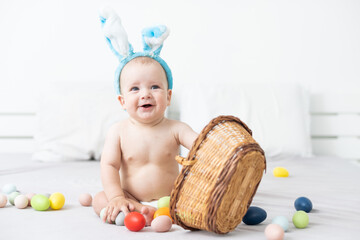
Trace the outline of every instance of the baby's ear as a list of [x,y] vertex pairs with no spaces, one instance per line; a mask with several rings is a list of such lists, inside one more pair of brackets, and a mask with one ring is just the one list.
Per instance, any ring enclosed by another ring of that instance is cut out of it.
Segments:
[[124,110],[126,110],[125,105],[124,107],[125,103],[125,100],[123,96],[122,95],[118,95],[117,98],[121,105]]
[[167,106],[170,106],[172,94],[172,90],[170,89],[166,90],[168,91],[167,98]]

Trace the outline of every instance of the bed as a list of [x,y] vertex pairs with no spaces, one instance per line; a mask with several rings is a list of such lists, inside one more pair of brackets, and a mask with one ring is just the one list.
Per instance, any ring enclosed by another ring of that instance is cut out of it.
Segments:
[[[358,118],[360,110],[357,105],[339,101],[334,104],[324,104],[324,96],[313,95],[304,99],[312,99],[313,103],[307,108],[303,100],[304,95],[297,87],[280,85],[276,87],[248,85],[232,87],[218,85],[199,94],[196,87],[182,91],[177,88],[178,98],[173,99],[172,106],[167,113],[168,117],[179,119],[188,123],[198,132],[213,116],[232,113],[247,123],[254,132],[254,137],[265,150],[267,159],[267,170],[251,205],[263,208],[267,213],[267,219],[259,225],[251,226],[242,223],[232,232],[221,237],[229,239],[264,239],[264,229],[275,216],[286,216],[290,223],[290,229],[285,234],[285,239],[356,239],[360,232],[360,193],[359,189],[360,175],[359,151],[358,142],[360,133],[354,123]],[[10,105],[1,109],[0,120],[0,187],[8,183],[14,183],[21,192],[49,193],[58,192],[64,193],[66,200],[65,206],[60,210],[36,211],[32,208],[18,209],[8,204],[5,208],[0,208],[0,239],[113,239],[117,238],[130,239],[204,239],[219,238],[219,235],[202,231],[191,232],[174,225],[171,231],[166,233],[155,233],[148,227],[137,233],[129,232],[126,228],[102,223],[91,208],[81,206],[78,201],[79,195],[84,192],[94,194],[101,190],[100,172],[98,159],[101,153],[102,139],[106,128],[114,121],[125,116],[113,101],[111,89],[99,84],[90,85],[87,91],[81,92],[82,84],[69,83],[60,85],[56,83],[56,90],[44,88],[36,104],[29,102],[24,105]],[[305,196],[312,200],[314,208],[309,214],[310,222],[307,228],[297,230],[290,221],[295,211],[294,200],[301,196]],[[287,178],[275,178],[271,172],[278,166],[286,167],[291,175]],[[211,105],[201,108],[210,99],[216,99]],[[238,105],[230,104],[226,101],[234,101],[236,95]],[[5,94],[0,97],[8,100],[12,97]],[[352,129],[344,128],[344,125],[354,124]],[[354,97],[350,96],[347,101],[354,102]],[[344,139],[350,144],[341,144]],[[182,155],[186,155],[186,151],[182,148]],[[273,118],[275,110],[278,114]]]

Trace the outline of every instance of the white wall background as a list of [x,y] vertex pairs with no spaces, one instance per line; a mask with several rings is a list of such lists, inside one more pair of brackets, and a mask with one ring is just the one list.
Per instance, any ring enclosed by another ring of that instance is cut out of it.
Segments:
[[345,87],[357,91],[360,87],[360,0],[300,0],[296,1],[282,0],[269,1],[265,0],[196,0],[169,1],[163,0],[105,0],[0,0],[0,86],[2,94],[1,108],[10,110],[15,107],[30,104],[32,97],[45,81],[100,81],[112,84],[117,61],[106,44],[101,30],[98,15],[98,9],[103,6],[111,6],[119,13],[135,50],[141,50],[141,28],[162,22],[170,27],[171,33],[164,46],[162,54],[172,69],[174,77],[174,95],[178,86],[187,86],[192,82],[200,81],[209,83],[221,81],[262,82],[298,82],[315,92],[328,91],[337,91]]

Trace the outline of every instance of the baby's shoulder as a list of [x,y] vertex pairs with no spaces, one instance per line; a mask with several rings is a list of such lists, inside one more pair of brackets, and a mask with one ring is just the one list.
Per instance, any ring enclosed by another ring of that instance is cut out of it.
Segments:
[[127,122],[126,118],[125,120],[123,120],[113,123],[108,129],[108,134],[121,134],[119,133],[123,130],[122,129],[126,128]]
[[185,123],[178,120],[176,120],[168,119],[168,124],[170,125],[171,129],[178,131],[180,131],[185,128],[189,128],[189,125]]

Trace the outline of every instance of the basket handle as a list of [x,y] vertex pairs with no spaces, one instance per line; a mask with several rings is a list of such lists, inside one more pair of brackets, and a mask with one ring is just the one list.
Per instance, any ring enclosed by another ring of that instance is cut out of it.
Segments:
[[182,157],[178,155],[178,156],[175,157],[175,160],[180,164],[184,166],[190,166],[194,165],[197,160],[193,159],[195,160],[187,160],[187,159]]

